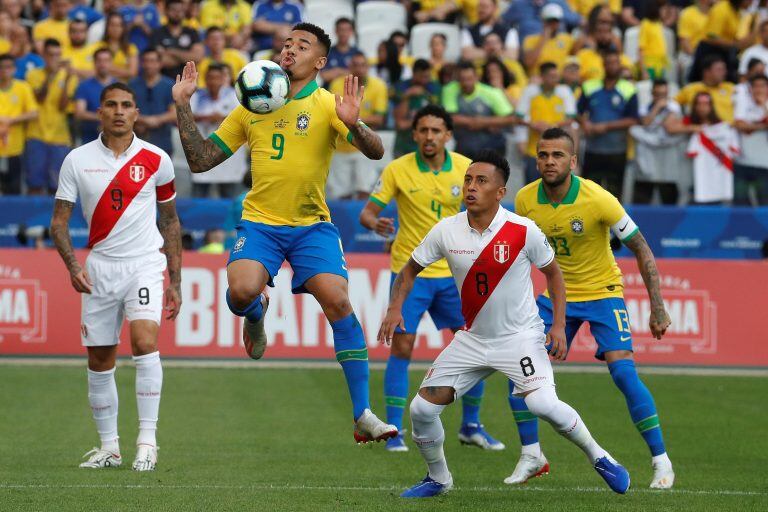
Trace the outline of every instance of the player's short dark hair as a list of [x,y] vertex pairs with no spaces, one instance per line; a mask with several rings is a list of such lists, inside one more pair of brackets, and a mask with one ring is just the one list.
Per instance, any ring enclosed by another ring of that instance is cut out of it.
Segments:
[[206,71],[206,74],[212,71],[220,72],[225,73],[228,71],[228,67],[225,63],[215,62],[210,64]]
[[572,136],[565,130],[561,128],[557,127],[553,127],[546,130],[541,134],[540,140],[555,140],[564,139],[568,141],[571,147],[571,153],[575,152],[575,142]]
[[493,166],[499,173],[503,180],[504,185],[505,187],[510,175],[510,167],[508,161],[501,154],[494,150],[490,149],[481,149],[475,156],[471,164],[480,163],[487,163]]
[[762,74],[758,74],[758,75],[753,76],[748,80],[751,86],[758,81],[764,81],[768,83],[768,76]]
[[87,28],[88,25],[86,19],[82,18],[76,18],[78,17],[75,18],[70,20],[69,24],[69,28],[70,27],[75,24],[85,24]]
[[618,49],[612,46],[601,51],[602,58],[604,59],[610,56],[615,56],[619,58],[621,57],[621,53],[618,50]]
[[367,58],[363,52],[358,50],[354,50],[352,53],[351,52],[350,59],[360,57],[365,58],[367,63]]
[[148,47],[140,52],[140,60],[144,58],[147,55],[152,53],[158,55],[156,56],[160,57],[160,54],[158,50],[154,47]]
[[182,3],[183,5],[183,0],[166,0],[165,2],[165,6],[166,8],[170,5],[177,3]]
[[430,40],[436,37],[440,39],[445,43],[447,43],[447,35],[441,32],[438,32],[433,34],[432,35],[430,39]]
[[457,67],[458,71],[469,70],[477,71],[475,65],[471,62],[467,60],[462,60],[458,62]]
[[0,54],[0,62],[7,61],[9,61],[15,64],[15,59],[11,54],[7,53],[2,53],[4,54]]
[[47,38],[46,40],[45,38],[43,45],[45,51],[49,48],[54,47],[61,48],[61,44],[58,40],[51,38]]
[[710,54],[705,56],[702,60],[702,70],[708,70],[716,63],[720,62],[724,64],[726,63],[725,59],[721,56],[717,54]]
[[218,26],[210,26],[205,32],[205,38],[206,38],[213,33],[220,32],[224,32],[223,28]]
[[653,80],[652,85],[652,89],[657,87],[664,86],[668,86],[668,82],[666,79],[662,78],[657,78]]
[[105,47],[103,47],[96,49],[93,53],[93,58],[96,59],[99,54],[103,53],[107,53],[112,59],[114,56],[113,52],[109,48]]
[[755,58],[751,58],[748,62],[747,67],[747,71],[748,73],[754,70],[755,67],[759,66],[764,64],[764,63],[761,59]]
[[448,131],[453,131],[453,121],[452,117],[442,106],[433,104],[428,104],[417,111],[414,116],[412,123],[412,129],[415,130],[420,119],[427,116],[433,116],[443,120]]
[[342,24],[346,23],[352,26],[353,30],[355,27],[354,23],[350,18],[346,17],[339,17],[335,22],[334,27],[337,28]]
[[331,47],[331,40],[328,34],[320,27],[311,23],[302,22],[293,26],[292,30],[295,31],[299,30],[308,32],[316,36],[319,43],[323,49],[323,53],[326,57]]
[[424,71],[431,70],[431,64],[428,60],[420,58],[415,61],[413,65],[413,72],[420,72]]
[[136,97],[135,93],[132,88],[124,83],[118,82],[114,82],[103,89],[100,96],[100,104],[103,103],[108,93],[113,90],[121,90],[129,93],[132,97],[135,104],[136,102]]
[[556,70],[558,66],[553,62],[548,62],[550,61],[542,63],[539,67],[539,75],[543,75],[550,71],[554,69]]

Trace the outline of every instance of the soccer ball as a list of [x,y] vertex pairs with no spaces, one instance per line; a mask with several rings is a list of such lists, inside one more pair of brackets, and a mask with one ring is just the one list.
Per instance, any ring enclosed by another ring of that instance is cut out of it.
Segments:
[[235,83],[235,91],[238,100],[243,107],[256,114],[266,114],[276,111],[285,104],[290,85],[289,79],[286,73],[277,63],[266,60],[259,60],[247,64],[240,72]]

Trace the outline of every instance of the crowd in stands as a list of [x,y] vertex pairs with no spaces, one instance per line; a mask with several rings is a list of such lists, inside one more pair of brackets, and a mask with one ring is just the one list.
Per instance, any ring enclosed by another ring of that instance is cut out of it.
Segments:
[[[263,0],[169,0],[154,2],[139,0],[0,0],[0,193],[5,194],[49,194],[56,190],[59,165],[71,147],[94,140],[100,132],[96,112],[100,90],[114,81],[127,82],[136,92],[140,113],[136,134],[173,154],[176,118],[170,89],[186,60],[198,62],[200,87],[192,106],[204,136],[212,132],[237,103],[231,82],[251,59],[275,59],[291,26],[301,20],[320,24],[332,32],[334,43],[320,77],[323,86],[338,93],[348,72],[360,77],[367,87],[360,119],[377,130],[388,131],[389,157],[393,159],[416,149],[409,133],[414,112],[428,103],[440,103],[454,116],[455,150],[471,157],[483,148],[493,148],[513,161],[519,186],[536,178],[536,142],[540,133],[553,125],[570,129],[579,144],[580,174],[597,181],[626,203],[768,205],[768,76],[768,0],[409,0],[387,3],[372,20],[352,14],[370,1],[354,4],[349,0]],[[366,198],[377,180],[382,164],[369,161],[343,140],[338,143],[328,182],[328,199]],[[213,172],[193,176],[193,196],[236,198],[249,165],[244,147]],[[402,14],[402,26],[385,34],[381,28]]]

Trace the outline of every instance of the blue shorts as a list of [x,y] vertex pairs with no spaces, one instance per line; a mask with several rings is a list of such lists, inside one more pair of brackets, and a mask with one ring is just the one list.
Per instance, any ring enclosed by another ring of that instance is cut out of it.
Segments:
[[[569,349],[576,334],[584,321],[589,323],[591,332],[595,339],[598,347],[594,357],[600,360],[605,360],[604,352],[619,350],[626,350],[633,351],[629,320],[624,300],[620,298],[607,298],[598,300],[579,302],[567,302],[566,309],[566,336]],[[545,332],[548,332],[552,324],[553,313],[551,300],[543,295],[536,299],[540,315],[545,324]]]
[[[456,329],[461,328],[465,323],[462,313],[461,302],[455,282],[452,277],[440,278],[426,278],[416,277],[412,291],[403,304],[402,312],[406,329],[404,331],[398,327],[396,332],[401,333],[415,334],[420,321],[424,313],[428,311],[437,329],[443,329],[447,328]],[[396,274],[392,272],[390,287],[394,282]]]
[[55,191],[58,186],[58,176],[64,160],[71,148],[69,146],[48,144],[36,139],[28,139],[26,142],[26,157],[27,183],[30,188],[41,188]]
[[274,287],[274,280],[283,262],[287,260],[293,271],[292,290],[295,294],[308,292],[303,286],[308,280],[318,274],[325,273],[336,274],[348,280],[347,266],[343,254],[341,240],[337,229],[331,222],[320,222],[307,226],[279,226],[242,220],[236,229],[237,235],[235,243],[230,253],[229,263],[243,259],[258,261],[264,266],[269,274],[268,285]]

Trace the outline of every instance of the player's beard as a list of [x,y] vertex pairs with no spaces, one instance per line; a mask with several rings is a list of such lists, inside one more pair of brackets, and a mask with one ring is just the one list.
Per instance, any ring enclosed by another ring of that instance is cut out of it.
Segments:
[[559,186],[563,184],[568,178],[571,172],[567,172],[557,177],[553,181],[549,181],[542,175],[542,179],[547,186],[554,188]]

